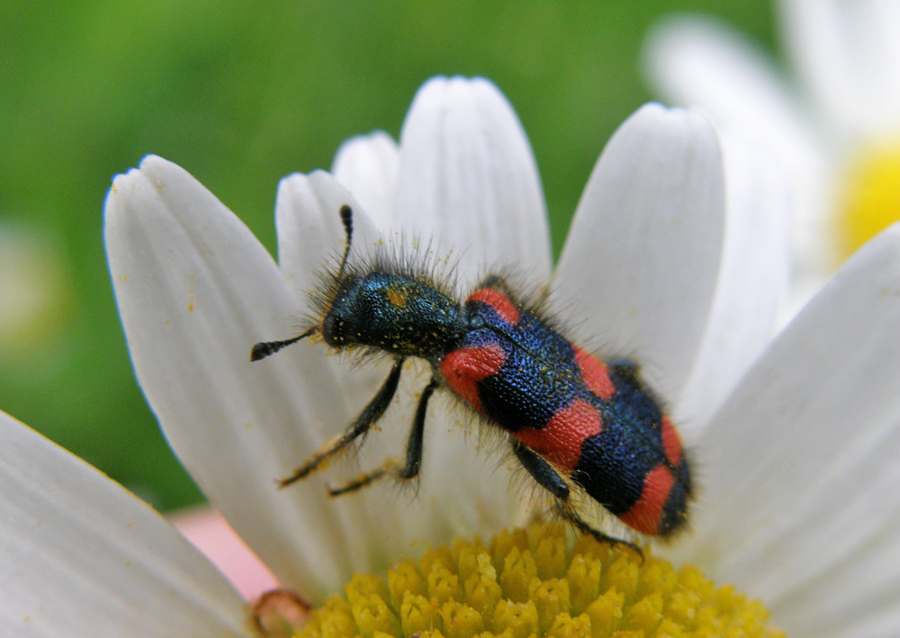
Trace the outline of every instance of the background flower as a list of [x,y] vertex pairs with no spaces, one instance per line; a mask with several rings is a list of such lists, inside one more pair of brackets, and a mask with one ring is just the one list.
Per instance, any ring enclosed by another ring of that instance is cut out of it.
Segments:
[[896,50],[900,35],[900,7],[894,2],[865,1],[852,3],[829,0],[784,0],[778,4],[783,47],[792,63],[787,73],[764,48],[752,42],[749,37],[705,16],[675,17],[661,22],[649,35],[646,47],[646,70],[652,84],[666,99],[676,103],[703,105],[722,123],[744,126],[772,149],[790,180],[796,213],[794,244],[800,298],[806,299],[842,260],[900,215],[900,145],[900,56]]

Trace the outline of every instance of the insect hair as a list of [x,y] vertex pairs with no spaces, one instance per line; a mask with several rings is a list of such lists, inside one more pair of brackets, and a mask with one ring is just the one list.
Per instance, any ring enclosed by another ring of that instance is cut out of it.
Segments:
[[[375,272],[411,278],[453,299],[459,299],[458,280],[458,256],[437,254],[433,240],[429,240],[425,245],[420,245],[420,240],[397,233],[394,238],[379,242],[367,252],[360,252],[352,245],[344,260],[345,250],[335,251],[328,260],[326,266],[317,273],[319,284],[308,291],[310,310],[304,316],[303,325],[321,325],[324,318],[348,283]],[[342,349],[369,354],[389,354],[375,348],[350,344]]]

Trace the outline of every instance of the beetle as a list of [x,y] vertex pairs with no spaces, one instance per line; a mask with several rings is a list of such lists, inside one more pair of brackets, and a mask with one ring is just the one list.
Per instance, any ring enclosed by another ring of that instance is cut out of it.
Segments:
[[404,362],[410,357],[428,361],[433,375],[419,397],[402,464],[391,461],[338,488],[328,488],[333,496],[357,490],[387,475],[407,482],[419,476],[428,403],[437,390],[447,391],[480,416],[483,423],[505,434],[515,457],[540,486],[554,496],[558,513],[580,530],[604,542],[621,543],[641,552],[634,543],[604,534],[584,520],[572,492],[583,492],[635,531],[651,537],[669,538],[686,527],[692,490],[690,464],[675,426],[641,376],[639,366],[630,359],[601,360],[564,337],[536,308],[520,299],[501,275],[488,276],[461,302],[433,278],[406,264],[380,264],[359,268],[349,265],[353,230],[351,209],[346,204],[339,209],[347,240],[337,272],[325,276],[326,283],[318,293],[322,307],[320,320],[299,335],[285,340],[256,343],[250,354],[255,362],[307,337],[318,335],[333,349],[388,353],[394,360],[391,371],[375,395],[341,435],[327,443],[279,483],[284,487],[304,478],[330,458],[346,450],[379,421],[396,394]]

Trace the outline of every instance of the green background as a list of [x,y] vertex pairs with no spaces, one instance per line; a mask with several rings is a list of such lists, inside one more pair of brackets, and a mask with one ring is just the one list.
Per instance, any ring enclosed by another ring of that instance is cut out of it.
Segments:
[[170,509],[200,500],[200,495],[166,445],[134,379],[111,290],[102,241],[102,204],[113,175],[135,166],[146,153],[156,153],[185,167],[234,211],[274,250],[273,208],[277,180],[291,172],[328,167],[341,141],[353,135],[381,128],[396,137],[413,94],[425,79],[436,74],[484,75],[494,81],[515,106],[534,147],[551,215],[555,249],[559,248],[584,183],[606,140],[625,117],[653,96],[639,74],[640,46],[648,28],[668,12],[697,11],[720,17],[777,54],[773,8],[761,1],[551,2],[547,1],[335,2],[241,2],[168,0],[160,2],[7,3],[0,11],[0,253],[0,407],[96,465],[159,508]]

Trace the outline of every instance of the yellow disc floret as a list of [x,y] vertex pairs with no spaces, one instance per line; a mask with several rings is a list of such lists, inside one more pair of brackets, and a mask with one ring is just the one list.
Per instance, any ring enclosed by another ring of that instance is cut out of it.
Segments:
[[383,578],[371,575],[358,575],[345,587],[346,597],[334,596],[312,614],[306,626],[295,635],[304,638],[388,638],[393,637],[444,638],[523,638],[546,636],[564,638],[739,637],[779,637],[785,634],[768,623],[768,611],[758,602],[739,594],[731,586],[717,587],[695,567],[687,566],[676,571],[670,563],[647,555],[643,562],[634,551],[602,544],[587,535],[569,541],[565,527],[557,524],[536,524],[528,529],[502,533],[485,546],[479,539],[431,549],[422,559],[398,564]]
[[883,143],[869,148],[859,154],[847,172],[837,227],[839,255],[841,262],[876,234],[894,222],[900,220],[900,139],[891,144]]

